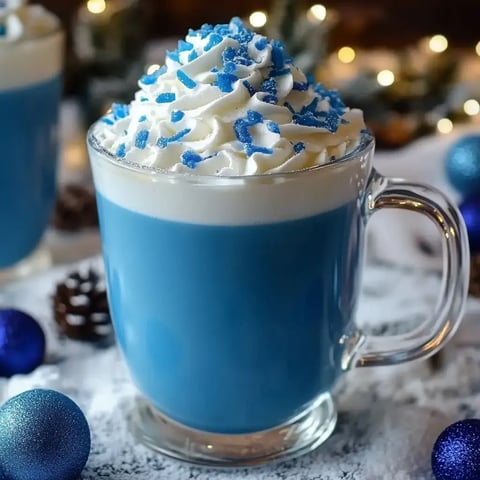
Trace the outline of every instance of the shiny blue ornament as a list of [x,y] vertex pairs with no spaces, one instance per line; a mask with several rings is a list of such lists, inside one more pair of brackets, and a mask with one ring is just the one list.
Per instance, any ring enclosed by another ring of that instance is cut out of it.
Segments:
[[46,344],[44,332],[38,323],[29,315],[21,311],[10,309],[0,309],[0,377],[10,377],[16,374],[24,374],[29,373],[42,364],[44,357]]
[[440,435],[434,445],[431,460],[433,472],[436,480],[476,480],[480,479],[480,420],[476,419],[467,419],[453,424],[446,428]]
[[467,199],[460,204],[460,210],[464,219],[467,228],[470,247],[472,254],[476,254],[480,253],[480,193],[475,196]]
[[34,389],[11,398],[0,409],[0,478],[11,480],[78,480],[89,456],[91,443],[89,427],[84,415],[76,403],[66,396],[54,390]]
[[448,179],[456,190],[464,197],[480,193],[480,135],[470,135],[462,138],[452,145],[447,154],[446,161],[446,171]]

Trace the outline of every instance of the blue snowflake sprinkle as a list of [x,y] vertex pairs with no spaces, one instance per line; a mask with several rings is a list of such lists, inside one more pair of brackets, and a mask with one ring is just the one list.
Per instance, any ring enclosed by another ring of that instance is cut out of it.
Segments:
[[171,112],[171,121],[174,123],[176,123],[180,121],[184,118],[185,114],[183,111],[175,110]]
[[108,125],[114,125],[115,122],[112,119],[108,117],[104,117],[100,120],[104,123]]
[[143,75],[139,81],[145,85],[152,85],[156,83],[159,77],[167,72],[167,68],[166,66],[162,66],[162,67],[157,69],[157,70],[150,74]]
[[308,82],[294,82],[292,89],[296,91],[304,91],[308,90],[309,85]]
[[238,79],[239,78],[235,75],[226,73],[219,73],[217,76],[217,81],[213,84],[216,85],[222,92],[226,93],[229,93],[233,91],[233,85]]
[[260,51],[264,50],[267,46],[268,45],[268,41],[267,38],[263,37],[261,39],[256,42],[255,43],[255,47]]
[[185,151],[181,156],[182,160],[182,164],[192,169],[196,167],[197,164],[203,160],[201,156],[198,154],[192,151]]
[[229,46],[223,51],[222,56],[222,60],[224,64],[226,63],[234,60],[236,56],[236,51],[233,47]]
[[124,104],[113,103],[112,106],[112,112],[115,120],[117,120],[125,118],[129,115],[130,110],[128,105]]
[[266,122],[267,129],[271,132],[273,133],[280,134],[280,128],[278,123],[270,120]]
[[123,142],[118,148],[116,154],[117,157],[121,158],[125,158],[126,154],[126,146]]
[[150,100],[146,97],[141,97],[140,100],[142,102],[147,102]]
[[304,143],[302,142],[297,142],[293,147],[295,153],[298,154],[304,150],[305,150],[306,147]]
[[278,97],[274,95],[268,94],[262,98],[262,100],[263,102],[275,105],[278,103]]
[[265,147],[258,146],[251,144],[245,144],[244,147],[247,156],[251,156],[255,153],[259,153],[268,155],[272,155],[273,154],[273,150],[269,148]]
[[146,115],[142,115],[139,119],[138,121],[140,122],[138,123],[142,123],[146,121],[147,119]]
[[194,46],[192,43],[184,41],[185,40],[179,40],[178,45],[178,51],[181,52],[193,50]]
[[224,72],[228,74],[230,74],[234,73],[237,67],[235,63],[233,62],[226,62],[224,66]]
[[136,137],[135,144],[136,147],[140,149],[145,149],[149,136],[149,131],[145,129],[139,131]]
[[247,118],[250,126],[252,126],[256,124],[263,123],[264,118],[262,114],[258,112],[253,110],[249,110],[247,113]]
[[197,83],[190,77],[184,72],[182,70],[178,70],[177,73],[177,77],[187,88],[192,89],[196,87]]
[[181,64],[179,53],[178,51],[168,51],[167,49],[166,55],[168,58],[176,62],[177,63]]
[[248,130],[249,124],[246,120],[242,119],[237,119],[234,124],[233,128],[237,139],[242,143],[245,144],[250,143],[252,142],[252,138]]
[[191,62],[197,58],[198,58],[198,53],[194,50],[192,50],[188,57],[188,62]]
[[216,33],[212,33],[209,37],[209,40],[207,44],[204,48],[204,51],[207,52],[217,45],[222,42],[223,38],[222,36]]
[[243,84],[246,88],[251,96],[253,96],[256,92],[255,88],[246,80],[245,81],[244,79]]
[[162,93],[156,98],[156,102],[159,103],[170,103],[174,101],[175,101],[176,97],[175,93]]
[[168,144],[173,142],[177,142],[184,138],[184,137],[190,133],[191,129],[184,129],[169,137],[160,137],[157,143],[157,145],[161,148],[165,148],[169,145]]

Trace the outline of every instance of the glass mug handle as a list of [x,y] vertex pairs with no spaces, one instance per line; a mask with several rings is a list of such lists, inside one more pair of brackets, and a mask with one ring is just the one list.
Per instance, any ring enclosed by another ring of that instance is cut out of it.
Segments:
[[391,365],[430,356],[439,350],[454,334],[461,321],[468,289],[469,273],[469,249],[466,228],[460,213],[444,194],[434,188],[404,180],[387,178],[374,171],[370,183],[370,189],[367,193],[365,208],[367,218],[380,209],[389,208],[402,209],[417,212],[429,218],[439,227],[442,239],[443,259],[443,276],[439,297],[433,313],[417,328],[407,333],[388,337],[366,335],[362,344],[353,361],[354,366],[358,367]]

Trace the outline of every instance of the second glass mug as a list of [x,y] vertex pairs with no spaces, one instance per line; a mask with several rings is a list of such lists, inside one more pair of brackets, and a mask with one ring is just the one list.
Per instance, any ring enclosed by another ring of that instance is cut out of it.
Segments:
[[[93,126],[87,138],[96,189],[109,298],[118,343],[140,395],[129,420],[135,437],[156,451],[197,464],[224,466],[256,465],[268,461],[294,457],[315,449],[331,435],[337,419],[331,390],[342,373],[354,367],[391,365],[428,356],[438,351],[452,335],[460,323],[468,287],[469,254],[466,229],[456,208],[439,192],[426,186],[385,178],[373,169],[374,138],[365,133],[358,149],[333,163],[296,172],[244,177],[222,177],[176,174],[144,167],[117,159],[99,146]],[[424,214],[439,226],[444,252],[443,283],[433,315],[411,333],[384,338],[363,334],[354,323],[360,288],[367,219],[376,211],[385,208],[401,208]]]
[[9,42],[4,41],[0,45],[0,149],[2,153],[0,183],[0,281],[28,273],[48,262],[47,255],[33,254],[47,228],[54,205],[56,190],[57,157],[59,153],[58,122],[62,88],[63,47],[64,35],[59,26],[50,31]]

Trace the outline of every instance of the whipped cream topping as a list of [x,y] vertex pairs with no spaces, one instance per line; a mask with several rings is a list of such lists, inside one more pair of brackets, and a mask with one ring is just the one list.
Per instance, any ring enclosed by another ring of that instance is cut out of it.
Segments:
[[27,0],[0,0],[0,48],[4,44],[18,41],[22,39],[30,39],[40,37],[59,29],[60,23],[56,16],[49,12],[43,7],[39,5],[27,5]]
[[167,53],[165,65],[153,73],[143,76],[139,82],[140,89],[130,105],[114,104],[111,111],[94,126],[94,134],[102,147],[116,156],[118,160],[175,172],[185,172],[202,175],[218,175],[237,176],[293,171],[327,163],[344,155],[355,148],[365,127],[362,112],[345,106],[336,91],[326,90],[322,85],[313,83],[293,64],[281,42],[270,40],[245,28],[239,19],[234,18],[229,24],[213,26],[205,25],[199,30],[190,30],[185,39],[180,41],[177,50]]

